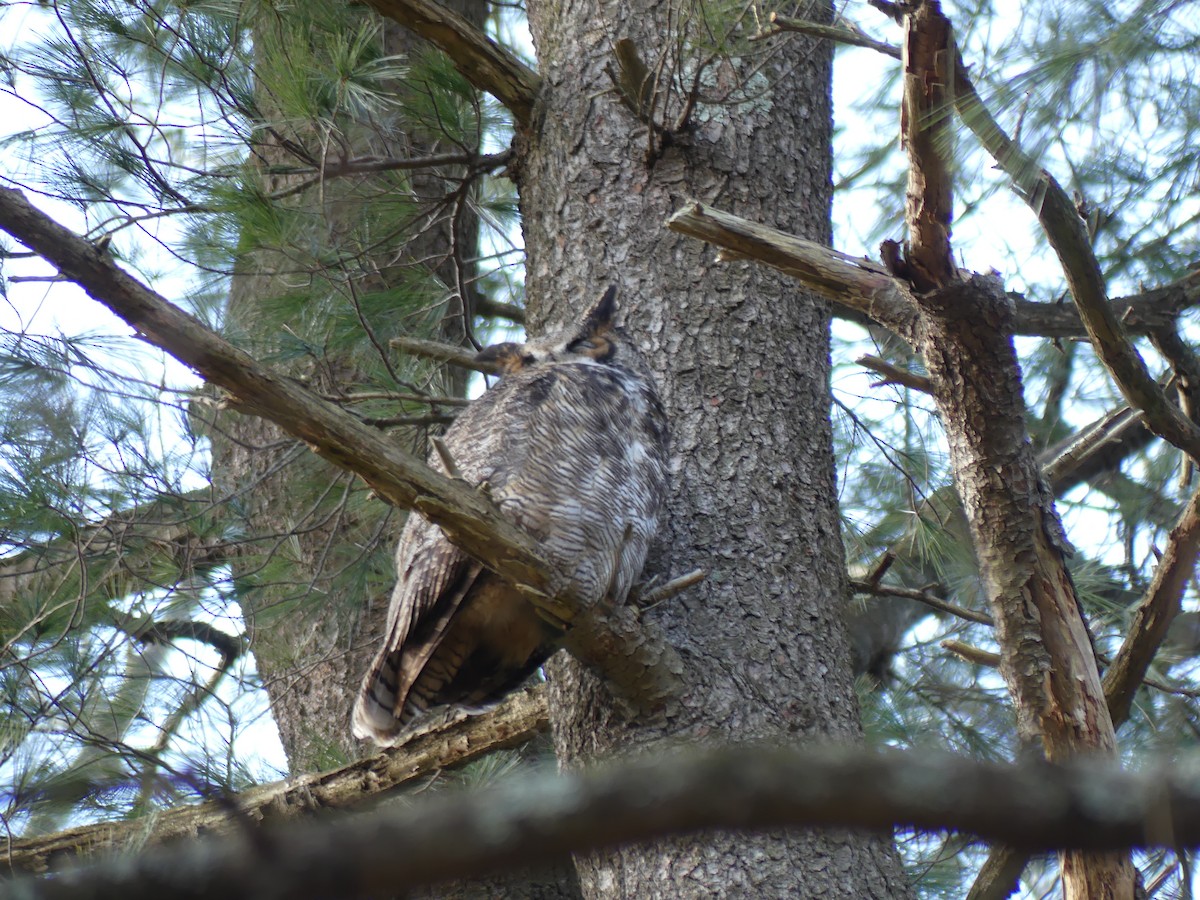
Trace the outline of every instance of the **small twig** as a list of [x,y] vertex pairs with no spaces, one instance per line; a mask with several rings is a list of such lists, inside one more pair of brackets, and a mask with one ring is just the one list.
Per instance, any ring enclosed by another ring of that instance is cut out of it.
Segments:
[[957,640],[948,639],[941,642],[939,646],[971,663],[992,668],[1000,668],[1000,655],[965,643]]
[[857,358],[856,363],[884,376],[883,380],[872,382],[871,387],[881,387],[890,384],[898,384],[926,394],[932,393],[932,384],[930,379],[894,365],[872,355],[865,355]]
[[645,592],[637,597],[636,604],[643,609],[649,609],[656,605],[681,593],[685,590],[703,581],[707,576],[707,572],[702,569],[696,569],[683,575],[670,580],[659,586]]
[[434,448],[449,476],[456,479],[463,479],[461,471],[458,467],[444,439],[439,436],[430,437],[430,442]]
[[913,589],[889,585],[874,585],[868,580],[851,580],[851,588],[857,593],[878,596],[893,596],[916,601],[935,609],[968,621],[990,626],[994,625],[994,619],[987,614],[971,610],[949,602],[934,595],[929,587],[921,589]]
[[874,588],[878,587],[883,577],[896,561],[897,557],[894,551],[888,550],[882,556],[875,568],[867,578],[867,583]]
[[750,40],[756,41],[775,36],[784,32],[798,33],[831,40],[843,44],[871,49],[899,60],[901,56],[900,48],[874,39],[859,30],[843,25],[830,25],[782,16],[773,12],[770,17],[771,28],[751,37]]
[[455,345],[404,336],[393,337],[389,342],[391,346],[416,356],[432,359],[487,374],[497,374],[500,370],[495,364],[477,361],[475,353]]

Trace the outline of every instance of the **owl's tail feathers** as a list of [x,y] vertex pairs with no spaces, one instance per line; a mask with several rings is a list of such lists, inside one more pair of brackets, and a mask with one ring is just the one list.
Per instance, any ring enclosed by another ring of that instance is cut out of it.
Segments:
[[357,739],[370,740],[381,746],[390,746],[403,729],[404,721],[395,714],[396,696],[399,680],[400,653],[386,653],[381,656],[365,678],[354,707],[352,717],[352,733]]

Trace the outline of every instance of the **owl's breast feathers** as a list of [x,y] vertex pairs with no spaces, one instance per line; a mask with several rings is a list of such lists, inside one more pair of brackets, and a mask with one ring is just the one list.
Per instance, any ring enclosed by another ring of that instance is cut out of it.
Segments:
[[[566,336],[557,355],[550,340],[528,345],[502,345],[501,355],[514,361],[501,381],[464,411],[445,436],[445,444],[464,478],[475,485],[486,481],[503,515],[537,539],[542,557],[571,579],[576,595],[597,603],[611,585],[612,602],[622,603],[640,572],[656,529],[666,487],[667,421],[653,381],[631,342],[608,320],[600,331]],[[449,542],[439,528],[412,514],[400,539],[396,557],[398,580],[392,597],[385,643],[364,682],[353,716],[354,735],[386,745],[396,743],[416,721],[444,707],[479,708],[495,702],[531,675],[556,648],[561,637],[515,590]],[[431,457],[430,464],[442,470],[440,459]]]

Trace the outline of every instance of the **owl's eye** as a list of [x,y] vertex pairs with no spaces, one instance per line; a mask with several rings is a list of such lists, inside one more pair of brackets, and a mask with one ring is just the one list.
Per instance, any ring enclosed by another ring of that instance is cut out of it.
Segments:
[[581,338],[573,341],[569,344],[567,348],[569,352],[585,352],[599,350],[600,344],[588,338]]

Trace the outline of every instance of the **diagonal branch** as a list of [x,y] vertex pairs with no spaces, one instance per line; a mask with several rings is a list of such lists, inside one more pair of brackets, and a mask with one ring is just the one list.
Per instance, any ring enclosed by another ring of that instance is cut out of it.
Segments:
[[999,126],[979,97],[959,53],[955,50],[956,108],[963,120],[1013,182],[1014,190],[1033,210],[1060,262],[1075,304],[1093,347],[1131,406],[1145,411],[1147,427],[1194,458],[1200,461],[1200,428],[1170,402],[1145,365],[1108,300],[1107,289],[1084,222],[1068,194],[1048,171],[1040,168]]
[[443,51],[473,86],[494,96],[512,112],[519,125],[527,127],[532,124],[536,97],[540,86],[540,77],[515,56],[455,12],[429,0],[368,0],[369,4],[380,14],[408,28]]
[[1179,612],[1181,599],[1194,572],[1200,547],[1200,490],[1187,504],[1176,526],[1170,533],[1165,551],[1159,561],[1151,584],[1130,620],[1126,639],[1105,675],[1103,685],[1114,723],[1119,725],[1127,719],[1135,694],[1145,679],[1147,671],[1175,616]]
[[751,221],[689,199],[665,223],[670,230],[720,246],[726,258],[748,258],[767,264],[803,282],[806,286],[829,299],[901,334],[910,330],[916,315],[908,285],[893,276],[881,265],[864,258],[855,258],[824,246]]
[[590,772],[520,777],[491,791],[435,796],[410,807],[262,831],[255,840],[187,841],[142,856],[56,874],[55,878],[13,883],[10,895],[37,900],[177,898],[352,897],[400,894],[450,878],[470,877],[612,845],[705,829],[767,829],[792,826],[850,827],[889,832],[897,825],[926,830],[954,830],[1032,850],[1188,846],[1200,841],[1200,786],[1184,772],[1158,768],[1137,775],[1089,760],[1063,766],[994,764],[938,753],[877,752],[852,747],[790,748],[743,746],[660,754]]
[[[567,624],[583,613],[590,601],[569,594],[570,579],[541,560],[535,540],[503,518],[494,504],[477,489],[439,474],[376,430],[296,382],[268,369],[122,270],[108,256],[31,205],[18,190],[0,189],[0,227],[46,260],[132,326],[141,337],[197,371],[207,381],[229,392],[237,410],[270,420],[303,441],[319,456],[360,476],[386,503],[415,510],[442,528],[448,538],[515,586],[530,602]],[[681,664],[661,638],[646,630],[641,641],[621,643],[618,656],[590,654],[590,659],[606,661],[603,673],[619,692],[645,706],[658,706],[676,692]],[[596,641],[611,649],[617,642],[600,634],[606,623],[592,610],[587,617],[596,628]],[[588,634],[572,634],[572,643],[588,643]]]

